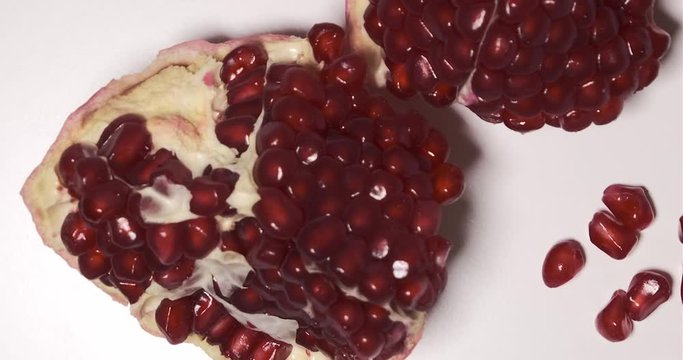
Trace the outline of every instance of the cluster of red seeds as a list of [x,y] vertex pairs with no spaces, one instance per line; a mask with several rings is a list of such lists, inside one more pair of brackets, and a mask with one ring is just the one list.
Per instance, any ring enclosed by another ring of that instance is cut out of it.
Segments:
[[658,73],[659,60],[669,47],[669,37],[652,22],[653,0],[450,0],[371,0],[364,15],[366,31],[373,40],[384,49],[386,63],[391,73],[386,86],[399,96],[406,97],[418,92],[428,101],[437,106],[449,105],[455,98],[461,86],[471,77],[471,85],[478,102],[470,108],[487,121],[500,122],[517,131],[535,130],[546,124],[577,132],[593,123],[604,124],[613,121],[621,111],[624,99],[652,82]]
[[[193,179],[190,171],[169,151],[162,148],[153,153],[151,136],[145,127],[145,119],[137,115],[128,114],[120,117],[111,122],[103,132],[97,144],[77,143],[66,149],[61,156],[56,171],[61,183],[78,202],[78,210],[67,215],[61,229],[61,238],[68,252],[78,258],[79,269],[87,279],[100,279],[104,284],[116,286],[132,303],[136,302],[153,280],[168,289],[176,288],[193,273],[194,260],[204,257],[219,244],[220,237],[214,216],[221,214],[229,215],[230,211],[225,201],[231,192],[238,176],[227,169],[207,169],[206,175]],[[191,208],[199,217],[178,223],[164,224],[147,224],[141,217],[142,196],[135,191],[152,185],[162,192],[169,183],[184,185],[192,192]]]
[[155,318],[159,328],[171,344],[183,343],[192,332],[204,338],[207,343],[218,346],[223,355],[234,360],[285,360],[291,351],[291,346],[275,340],[266,334],[252,329],[240,323],[230,315],[223,305],[202,289],[192,295],[173,300],[163,298],[155,313]]
[[[299,321],[297,342],[313,350],[322,350],[333,356],[386,359],[403,347],[407,329],[404,324],[389,320],[389,312],[381,306],[389,303],[405,311],[426,310],[432,306],[445,284],[445,263],[451,244],[436,233],[440,221],[440,204],[453,202],[462,192],[462,175],[456,167],[446,162],[448,147],[443,135],[428,127],[425,120],[415,113],[396,114],[383,97],[370,95],[363,88],[366,62],[357,55],[340,56],[343,29],[327,24],[314,26],[309,35],[316,59],[326,64],[320,73],[294,64],[275,64],[270,67],[263,82],[252,82],[254,94],[263,92],[264,121],[256,136],[257,160],[252,171],[261,199],[252,209],[256,217],[239,220],[232,231],[223,234],[222,249],[243,253],[255,271],[248,277],[242,289],[236,289],[228,298],[240,310],[251,313],[267,313]],[[224,79],[239,79],[261,71],[268,59],[258,45],[243,45],[226,56],[222,73]],[[367,300],[350,296],[348,290],[354,288]]]
[[[648,227],[654,218],[654,211],[646,190],[642,187],[614,184],[604,190],[602,201],[615,216],[606,211],[597,212],[589,226],[589,234],[591,242],[614,259],[624,259],[635,245],[640,231]],[[610,301],[596,318],[596,327],[601,335],[611,341],[624,341],[633,331],[633,321],[641,321],[671,296],[671,277],[664,272],[651,270],[639,273],[634,276],[627,291],[619,290],[614,293]],[[571,280],[585,265],[585,255],[581,244],[573,239],[558,243],[550,249],[544,261],[542,273],[545,284],[551,288],[560,286]]]

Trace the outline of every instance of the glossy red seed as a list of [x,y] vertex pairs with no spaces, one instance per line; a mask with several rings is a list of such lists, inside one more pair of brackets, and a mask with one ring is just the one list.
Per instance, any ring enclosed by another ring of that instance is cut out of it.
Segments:
[[241,78],[253,69],[266,65],[268,59],[268,55],[260,45],[250,44],[246,44],[238,47],[234,49],[223,58],[223,63],[220,74],[220,78],[224,83],[229,84],[236,80]]
[[620,223],[610,214],[605,211],[600,211],[595,214],[592,220],[589,224],[589,234],[591,242],[608,255],[618,260],[623,259],[628,255],[638,239],[639,234],[635,231],[625,227]]
[[93,226],[87,223],[78,212],[72,212],[67,215],[62,224],[60,232],[60,236],[66,249],[71,255],[78,256],[93,248],[97,238],[97,229]]
[[119,126],[126,123],[132,123],[140,125],[144,125],[146,120],[141,115],[129,113],[120,116],[111,121],[105,128],[102,132],[97,142],[97,147],[101,148],[103,145],[112,135]]
[[620,222],[629,229],[638,230],[643,230],[649,226],[654,218],[654,212],[652,203],[645,188],[641,186],[635,186],[619,184],[614,184],[607,187],[603,193],[602,201]]
[[479,67],[474,73],[471,80],[473,90],[481,100],[488,101],[498,100],[502,95],[505,80],[505,76],[502,72],[491,70],[484,67]]
[[88,279],[92,280],[102,276],[109,272],[111,268],[109,258],[97,248],[92,248],[78,257],[78,264],[81,274]]
[[526,17],[517,27],[517,34],[520,40],[525,44],[535,47],[543,44],[549,33],[552,23],[548,15],[539,8]]
[[215,133],[220,143],[233,149],[237,150],[238,155],[246,151],[249,146],[249,138],[254,129],[254,125],[257,120],[253,117],[248,115],[246,116],[227,118],[217,124],[215,128]]
[[193,315],[193,306],[192,297],[185,297],[176,300],[164,299],[161,302],[155,313],[155,318],[159,329],[166,337],[170,344],[177,344],[185,341],[190,334],[192,329]]
[[335,276],[344,284],[351,287],[360,281],[361,276],[369,258],[369,253],[366,243],[360,239],[349,238],[330,258],[328,266]]
[[454,202],[461,196],[464,189],[464,182],[463,175],[460,169],[453,165],[448,163],[443,163],[432,172],[432,182],[434,193],[434,199],[441,204],[449,204]]
[[287,254],[288,250],[287,244],[280,241],[266,238],[264,238],[260,243],[249,252],[247,258],[252,266],[257,269],[278,269],[280,266],[284,258]]
[[252,350],[250,355],[250,359],[255,360],[284,360],[288,358],[292,350],[292,345],[287,344],[283,343],[270,339],[260,339],[256,344]]
[[585,254],[580,243],[575,240],[567,240],[556,244],[550,249],[545,258],[542,269],[542,275],[545,285],[551,288],[558,287],[566,283],[576,276],[577,273],[581,271],[585,264]]
[[292,149],[294,145],[295,132],[286,124],[281,122],[268,122],[270,123],[263,124],[258,131],[256,138],[256,149],[258,154],[262,154],[266,150],[270,148],[275,148]]
[[336,217],[330,216],[324,216],[313,220],[308,223],[303,227],[299,236],[296,241],[297,248],[306,256],[315,261],[321,261],[333,254],[344,241],[346,229],[344,223]]
[[326,83],[336,83],[349,90],[357,90],[362,87],[365,79],[367,68],[366,62],[362,56],[357,54],[349,54],[338,58],[328,65],[323,68],[321,75]]
[[289,95],[281,98],[274,102],[270,115],[273,121],[284,122],[296,131],[323,131],[325,128],[325,120],[321,111],[301,98]]
[[325,149],[325,153],[329,156],[337,160],[346,166],[358,163],[360,161],[361,151],[360,143],[353,139],[342,136],[336,136],[334,137],[328,137]]
[[672,287],[670,275],[660,271],[648,270],[636,274],[631,281],[627,293],[627,303],[626,305],[629,316],[635,321],[641,321],[648,317],[654,310],[669,299],[672,293]]
[[361,293],[371,301],[380,304],[389,300],[394,295],[396,290],[394,277],[390,268],[386,263],[374,262],[366,267],[364,275],[359,281],[358,288]]
[[507,67],[514,58],[517,51],[517,41],[514,33],[514,29],[500,23],[496,23],[488,30],[488,34],[483,41],[479,56],[479,61],[490,69],[497,70]]
[[125,178],[127,182],[132,185],[141,185],[152,184],[152,174],[156,172],[161,166],[172,159],[175,159],[175,155],[170,151],[164,148],[161,148],[153,154],[149,155],[142,161],[132,168]]
[[149,286],[151,282],[150,280],[141,283],[137,283],[119,280],[114,277],[109,278],[113,284],[128,300],[130,304],[136,303],[144,293]]
[[264,231],[269,235],[279,239],[290,239],[297,234],[303,222],[303,214],[301,210],[295,203],[279,190],[267,187],[265,188],[260,188],[258,192],[261,198],[253,207],[253,211]]
[[292,67],[283,74],[280,85],[280,92],[284,95],[291,95],[299,97],[318,106],[323,106],[325,99],[324,87],[318,76],[311,71],[302,67]]
[[70,189],[73,185],[76,164],[79,160],[90,157],[93,157],[97,155],[97,149],[93,144],[76,143],[64,150],[55,169],[61,184]]
[[317,62],[322,62],[329,63],[338,57],[341,53],[343,48],[345,36],[345,31],[338,25],[330,23],[317,23],[308,32],[307,37],[313,49],[314,56]]
[[89,157],[78,160],[75,164],[74,171],[69,189],[81,196],[87,191],[98,185],[105,183],[112,180],[112,176],[106,160],[100,157]]
[[429,259],[438,269],[445,269],[449,254],[452,246],[450,241],[439,235],[435,235],[426,239],[426,248]]
[[241,324],[231,316],[226,314],[216,320],[210,325],[207,324],[208,327],[207,336],[206,338],[208,343],[212,345],[219,345],[229,340],[232,333],[236,330],[241,327]]
[[229,106],[256,101],[262,98],[265,80],[265,66],[261,66],[250,71],[241,76],[238,80],[228,84],[227,89],[227,102]]
[[353,334],[351,340],[354,348],[360,355],[370,359],[375,358],[382,350],[385,342],[383,334],[369,327],[363,327]]
[[629,337],[633,330],[633,323],[627,312],[627,305],[628,299],[626,293],[622,290],[617,290],[612,296],[610,301],[600,312],[597,316],[595,322],[597,330],[603,337],[612,342],[617,342],[622,341]]
[[291,175],[299,171],[298,160],[295,154],[290,151],[278,148],[272,148],[265,151],[259,156],[254,165],[253,172],[254,180],[258,186],[278,186],[284,182]]
[[153,279],[160,285],[169,290],[175,289],[181,286],[185,280],[187,280],[192,274],[194,270],[194,261],[184,257],[173,266],[166,269],[154,272]]
[[136,283],[140,283],[149,279],[152,274],[146,264],[142,253],[134,250],[125,250],[114,255],[111,259],[111,263],[113,275],[118,279],[122,281],[128,281]]
[[612,97],[602,107],[595,111],[593,118],[593,122],[597,125],[603,125],[611,122],[615,120],[620,113],[623,107],[623,102],[620,98]]
[[377,12],[379,20],[390,29],[400,29],[403,24],[404,19],[406,14],[406,10],[404,5],[401,0],[377,0]]
[[444,162],[448,158],[449,150],[448,142],[442,133],[434,129],[429,129],[426,138],[419,147],[418,152],[429,161],[434,168]]
[[230,184],[223,182],[215,181],[207,176],[195,178],[189,186],[188,189],[192,195],[190,202],[190,210],[195,214],[203,216],[214,216],[219,214],[228,208],[227,198],[232,193],[233,189]]
[[397,291],[394,299],[399,306],[406,309],[413,309],[417,304],[420,297],[427,292],[430,286],[428,277],[422,275],[412,275],[397,282]]
[[307,273],[304,262],[299,252],[291,249],[284,259],[280,267],[280,271],[284,279],[288,281],[297,282],[302,280]]
[[184,243],[184,254],[191,259],[198,259],[206,257],[210,252],[218,246],[220,240],[220,236],[218,232],[218,225],[214,217],[203,217],[202,218],[198,218],[187,220],[182,223],[186,228],[184,232],[185,236]]
[[248,359],[252,350],[260,340],[260,333],[242,326],[238,326],[233,332],[232,335],[228,341],[222,343],[220,346],[221,353],[227,357],[233,359]]
[[364,322],[364,311],[359,301],[345,297],[341,297],[329,308],[327,315],[334,326],[340,330],[348,333],[352,333],[360,329]]
[[116,179],[111,181],[94,187],[85,193],[79,204],[80,211],[83,218],[93,224],[97,224],[103,221],[112,219],[117,215],[121,214],[125,207],[128,196],[130,192],[130,188],[122,181]]
[[201,290],[193,295],[194,304],[193,311],[193,318],[192,330],[198,334],[206,336],[209,332],[217,323],[222,318],[228,316],[227,313],[223,305],[205,291]]
[[170,224],[154,224],[148,227],[147,234],[147,245],[152,252],[161,264],[166,265],[174,265],[183,255],[184,250],[183,245],[186,235],[186,228],[180,223],[172,223]]
[[152,147],[151,135],[143,124],[132,122],[128,122],[120,125],[102,145],[99,150],[98,154],[106,158],[111,169],[116,173],[122,175],[126,173],[138,162],[143,160],[149,153]]
[[341,122],[347,119],[347,116],[352,107],[351,97],[341,85],[334,83],[325,85],[325,102],[322,108],[324,118],[328,127],[339,127]]
[[263,299],[255,288],[251,287],[241,288],[233,290],[233,292],[230,297],[230,302],[236,307],[240,310],[247,313],[256,313],[262,310],[265,304]]

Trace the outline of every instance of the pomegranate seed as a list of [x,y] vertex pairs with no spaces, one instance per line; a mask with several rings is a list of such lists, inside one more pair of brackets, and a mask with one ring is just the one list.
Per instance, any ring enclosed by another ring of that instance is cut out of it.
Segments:
[[234,318],[226,314],[226,315],[218,319],[209,329],[207,333],[207,342],[212,345],[219,345],[229,340],[234,331],[235,331],[242,326]]
[[384,303],[393,297],[396,291],[394,278],[392,272],[386,264],[378,262],[374,262],[366,267],[364,276],[360,280],[359,287],[359,291],[371,301],[377,303]]
[[340,249],[331,256],[328,266],[340,281],[347,286],[353,286],[358,282],[369,258],[367,246],[364,241],[357,239],[348,239]]
[[429,280],[426,276],[420,275],[416,275],[414,276],[410,276],[397,282],[397,291],[394,299],[399,306],[406,309],[414,309],[417,304],[420,297],[428,291],[430,287]]
[[294,143],[295,133],[287,124],[279,122],[270,122],[263,125],[259,130],[256,137],[256,145],[257,153],[261,154],[269,148],[277,148],[290,149],[294,148]]
[[338,297],[338,293],[333,283],[325,276],[319,273],[312,273],[305,278],[304,289],[314,306],[321,311],[327,310],[331,305],[337,301]]
[[63,222],[60,233],[63,244],[69,253],[75,256],[83,254],[94,247],[97,236],[97,229],[86,222],[78,212],[73,212],[68,214]]
[[445,163],[438,166],[432,174],[432,183],[434,190],[434,199],[438,202],[446,205],[454,202],[460,197],[464,189],[464,184],[463,175],[460,169],[451,164]]
[[371,359],[375,358],[382,351],[384,344],[384,336],[376,330],[368,327],[363,327],[353,334],[352,341],[354,348],[360,355]]
[[620,260],[626,257],[634,246],[638,239],[639,235],[636,231],[626,228],[609,214],[605,211],[600,211],[595,214],[592,221],[589,224],[589,235],[592,243],[604,252],[613,258]]
[[77,143],[68,147],[62,154],[57,165],[56,172],[61,184],[69,189],[73,187],[74,183],[74,179],[76,164],[79,160],[96,156],[97,154],[97,149],[94,145],[81,143]]
[[299,281],[304,278],[307,273],[303,260],[298,252],[294,250],[290,250],[284,259],[281,265],[280,270],[283,278],[288,281]]
[[182,224],[176,223],[170,224],[155,224],[149,227],[147,231],[147,244],[149,248],[161,264],[166,265],[172,265],[179,261],[183,255],[183,240],[187,234],[185,228]]
[[338,58],[322,69],[322,77],[326,83],[336,83],[349,90],[358,90],[364,84],[367,68],[366,62],[363,57],[357,54],[350,54]]
[[600,312],[597,316],[595,323],[598,331],[603,337],[612,342],[617,342],[622,341],[629,337],[633,330],[633,323],[627,312],[627,305],[628,299],[626,293],[622,290],[617,290],[612,296],[611,300]]
[[286,244],[280,241],[264,238],[257,246],[251,249],[247,258],[252,266],[257,269],[278,269],[284,258],[287,254],[288,248]]
[[248,251],[260,241],[262,234],[262,230],[256,219],[252,217],[248,217],[238,221],[235,225],[235,231],[241,245],[244,249]]
[[123,175],[129,172],[135,164],[143,160],[149,153],[152,147],[151,135],[143,124],[135,122],[125,122],[116,128],[108,139],[102,145],[99,150],[99,154],[107,159],[109,165],[115,173]]
[[259,333],[253,330],[243,327],[238,327],[233,331],[232,335],[228,341],[221,344],[220,349],[222,354],[229,358],[236,359],[248,359],[251,353],[252,349],[256,346],[259,341]]
[[193,295],[194,301],[192,331],[201,335],[206,336],[214,325],[223,317],[227,316],[227,310],[215,299],[205,291],[201,290]]
[[[261,99],[264,90],[265,76],[265,66],[261,66],[241,75],[238,81],[234,81],[228,84],[227,89],[227,99],[228,105],[247,103]],[[232,119],[226,117],[227,120]]]
[[111,268],[108,257],[101,251],[97,247],[87,251],[78,257],[78,264],[81,274],[88,279],[92,280],[102,276],[109,272]]
[[330,306],[327,315],[334,325],[339,330],[350,333],[353,333],[360,329],[364,322],[364,312],[359,302],[350,298],[343,297],[338,299],[335,303]]
[[136,303],[144,293],[149,286],[151,282],[150,280],[141,283],[137,283],[119,280],[115,277],[110,277],[111,281],[116,288],[127,298],[130,304]]
[[102,132],[99,139],[97,143],[97,147],[101,148],[104,144],[122,124],[131,123],[139,125],[144,125],[146,121],[141,115],[128,113],[130,114],[125,114],[118,117],[108,124]]
[[191,276],[194,270],[194,260],[183,258],[172,267],[159,271],[155,271],[153,277],[154,281],[168,290],[172,290],[181,286],[183,282]]
[[111,264],[113,275],[119,280],[128,282],[141,283],[149,279],[152,274],[146,264],[142,253],[132,250],[125,250],[114,255],[111,259]]
[[343,217],[346,223],[346,227],[350,232],[361,236],[370,234],[380,219],[380,207],[378,202],[365,196],[360,196],[349,202],[344,211]]
[[228,207],[227,199],[234,189],[228,184],[211,179],[207,177],[200,177],[193,180],[188,188],[192,195],[190,202],[190,210],[197,215],[206,216],[215,216],[225,211]]
[[248,115],[246,116],[227,118],[217,124],[215,128],[215,132],[219,142],[224,145],[237,150],[239,156],[249,147],[249,135],[253,132],[256,119],[253,117]]
[[567,240],[556,244],[549,250],[544,260],[542,273],[544,282],[548,287],[553,288],[558,287],[566,283],[576,276],[576,274],[585,266],[585,254],[580,243],[574,240]]
[[440,225],[441,219],[441,209],[437,202],[420,200],[416,202],[413,220],[410,226],[411,230],[416,234],[428,236],[435,234]]
[[428,160],[433,168],[434,168],[443,163],[448,158],[449,152],[448,142],[442,134],[436,130],[430,129],[427,134],[426,138],[419,148],[419,153]]
[[653,207],[646,190],[644,187],[615,184],[607,187],[603,193],[602,201],[620,222],[626,227],[633,230],[642,230],[649,226],[654,217],[654,212]]
[[184,251],[185,255],[191,259],[200,259],[206,257],[219,244],[220,238],[218,231],[218,226],[215,219],[211,217],[205,217],[188,220],[182,223],[186,228],[185,233],[185,246]]
[[184,342],[190,334],[192,330],[193,318],[193,306],[192,297],[186,297],[175,300],[163,299],[157,309],[155,314],[155,318],[158,326],[161,331],[166,337],[170,344],[176,344]]
[[435,235],[426,239],[426,244],[427,252],[433,264],[434,264],[440,269],[445,269],[446,264],[451,248],[451,242],[439,235]]
[[75,164],[71,182],[70,190],[81,196],[87,191],[95,186],[108,182],[112,180],[112,176],[106,161],[104,158],[98,157],[89,157],[78,160]]
[[290,151],[277,148],[272,148],[263,152],[255,162],[253,172],[255,182],[260,186],[277,186],[283,183],[291,175],[299,171],[298,161],[295,155]]
[[[164,148],[162,148],[153,154],[148,156],[132,168],[125,178],[128,183],[135,186],[140,185],[152,184],[153,175],[164,164],[170,160],[175,159],[175,155],[170,151]],[[191,180],[192,176],[190,172],[189,176]]]
[[111,243],[117,247],[125,249],[131,249],[140,247],[144,245],[146,236],[145,231],[139,223],[129,217],[121,216],[114,219],[107,221],[104,226],[108,227],[107,231],[111,232]]
[[284,95],[293,95],[319,106],[323,105],[325,101],[325,91],[322,83],[319,79],[313,72],[301,67],[292,67],[285,72],[282,78],[280,86],[280,92]]
[[258,313],[264,308],[265,304],[263,299],[255,289],[251,287],[246,288],[235,289],[230,297],[230,302],[236,307],[240,310],[247,313]]
[[284,96],[274,102],[270,114],[273,121],[283,122],[287,124],[296,131],[315,131],[322,132],[325,128],[325,120],[322,112],[311,104],[298,97],[289,95],[291,96]]
[[333,254],[345,239],[345,234],[346,230],[342,221],[335,217],[331,216],[323,216],[309,222],[302,228],[299,236],[296,241],[297,248],[306,256],[315,261],[321,261]]
[[91,223],[96,224],[100,223],[101,221],[113,219],[117,215],[121,213],[125,207],[130,188],[126,184],[116,179],[109,182],[95,186],[85,193],[79,204],[80,212],[84,219]]
[[654,310],[669,299],[672,292],[671,279],[670,275],[663,272],[650,270],[637,273],[633,278],[626,293],[627,299],[626,307],[630,318],[635,321],[641,321],[648,317]]
[[352,105],[350,96],[342,86],[335,83],[325,85],[325,102],[322,108],[323,114],[326,124],[330,127],[338,127],[343,120],[346,120],[346,117],[351,109]]
[[269,235],[281,239],[290,239],[296,235],[301,227],[303,222],[303,214],[300,208],[291,200],[279,190],[273,188],[263,187],[257,190],[261,198],[253,207],[252,209],[263,229]]
[[338,136],[340,137],[332,137],[328,138],[325,151],[327,155],[338,160],[344,165],[350,165],[360,162],[361,150],[360,145],[357,141],[347,137]]
[[251,353],[250,358],[254,360],[283,360],[287,359],[292,350],[292,346],[288,344],[284,344],[280,342],[275,341],[271,339],[263,339],[257,343]]
[[263,66],[265,66],[268,60],[268,55],[262,47],[258,45],[248,44],[237,47],[227,54],[223,61],[223,65],[220,74],[220,78],[224,83],[229,84],[237,80],[242,78],[253,69]]

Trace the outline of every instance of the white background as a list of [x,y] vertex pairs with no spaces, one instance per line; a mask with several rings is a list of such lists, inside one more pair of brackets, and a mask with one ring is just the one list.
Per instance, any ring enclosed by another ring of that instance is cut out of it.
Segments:
[[[681,272],[681,245],[676,238],[677,220],[682,211],[682,110],[681,1],[660,0],[659,17],[675,37],[656,83],[628,102],[619,121],[604,127],[594,127],[574,135],[550,128],[524,136],[478,120],[464,108],[426,112],[437,126],[451,131],[452,159],[466,170],[468,185],[464,199],[446,212],[444,233],[457,242],[450,266],[450,285],[429,319],[424,338],[410,359],[554,359],[678,360],[682,358],[681,302],[679,295]],[[186,40],[200,38],[217,40],[259,32],[283,31],[301,33],[317,21],[343,22],[343,0],[236,1],[226,0],[204,1],[159,0],[77,1],[3,0],[0,5],[0,200],[2,245],[0,255],[0,359],[90,359],[205,359],[202,352],[190,345],[172,346],[143,332],[125,308],[115,303],[71,269],[40,241],[17,192],[30,171],[37,165],[69,114],[112,78],[140,70],[152,60],[158,50]],[[614,181],[647,185],[657,206],[657,218],[626,261],[613,261],[588,243],[587,222],[599,207],[602,190]],[[632,275],[644,268],[667,269],[675,278],[673,298],[637,327],[632,337],[621,344],[608,343],[597,334],[592,320],[615,289],[627,287]],[[585,270],[571,283],[553,291],[542,286],[539,267],[551,244],[571,236],[583,242],[589,259]]]

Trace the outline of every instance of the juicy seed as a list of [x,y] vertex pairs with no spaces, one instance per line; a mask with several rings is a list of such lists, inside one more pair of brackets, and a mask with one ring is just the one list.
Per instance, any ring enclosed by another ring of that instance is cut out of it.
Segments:
[[648,270],[636,274],[631,281],[627,293],[627,310],[630,317],[635,321],[641,321],[648,317],[654,310],[669,299],[672,293],[671,275],[660,271]]
[[615,184],[606,188],[603,194],[602,201],[620,222],[630,229],[634,230],[641,231],[648,227],[654,218],[654,212],[653,207],[646,190],[644,187]]
[[193,303],[191,297],[186,297],[175,300],[163,299],[155,312],[155,318],[159,329],[166,337],[170,344],[178,344],[184,342],[191,333],[193,321]]
[[613,258],[619,260],[624,259],[630,252],[635,245],[639,236],[638,232],[627,228],[620,223],[611,215],[605,211],[600,211],[595,214],[592,220],[589,224],[589,234],[591,242],[608,255]]
[[78,256],[86,252],[94,247],[97,236],[97,228],[87,223],[78,212],[72,212],[65,217],[60,233],[63,244],[69,253],[75,256]]
[[317,23],[309,31],[307,37],[313,49],[315,61],[329,63],[340,56],[344,42],[345,36],[345,31],[338,25],[330,23]]
[[617,290],[613,295],[610,301],[599,313],[595,321],[595,324],[598,331],[604,338],[612,342],[617,342],[622,341],[629,337],[633,330],[633,323],[627,312],[627,307],[628,299],[626,293],[622,290]]
[[79,204],[80,211],[85,220],[93,224],[98,224],[103,221],[112,219],[123,212],[131,189],[126,184],[119,180],[114,180],[109,182],[95,186],[85,193]]
[[220,73],[220,77],[223,82],[227,84],[233,83],[236,79],[240,79],[250,71],[261,66],[265,66],[268,60],[268,55],[260,45],[243,45],[233,50],[224,58],[222,68]]
[[102,145],[99,150],[99,154],[107,159],[108,164],[116,175],[125,175],[139,162],[143,160],[149,153],[152,147],[151,136],[144,125],[137,122],[124,122],[115,129],[112,134]]
[[253,116],[243,116],[227,118],[217,124],[215,128],[215,132],[219,142],[224,145],[237,150],[238,154],[242,154],[249,146],[249,136],[253,131],[256,120]]
[[576,276],[581,271],[585,264],[585,253],[580,243],[575,240],[566,240],[554,245],[547,254],[542,267],[542,275],[545,285],[551,288],[558,287],[566,283]]

